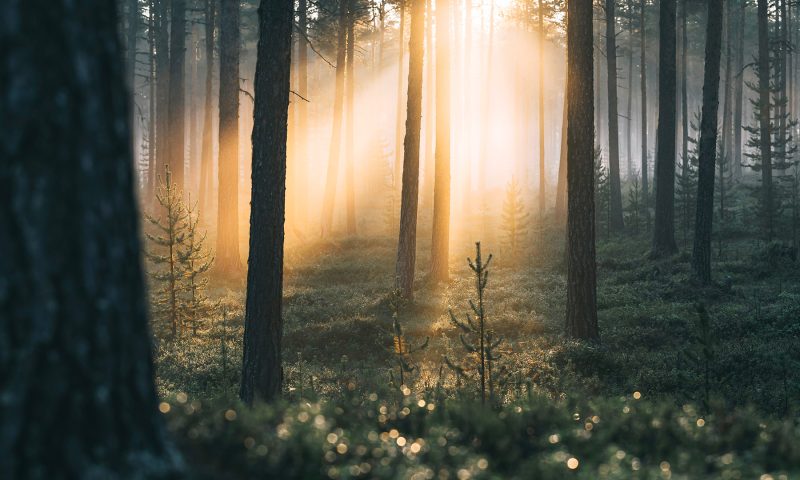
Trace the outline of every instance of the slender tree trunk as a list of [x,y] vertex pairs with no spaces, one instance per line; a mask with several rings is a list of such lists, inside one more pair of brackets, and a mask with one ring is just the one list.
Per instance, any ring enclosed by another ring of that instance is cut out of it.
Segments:
[[485,67],[485,83],[483,87],[481,122],[481,138],[479,162],[478,168],[480,196],[481,204],[480,208],[481,228],[481,233],[484,237],[488,234],[487,221],[488,216],[486,179],[487,175],[486,167],[488,162],[489,124],[491,101],[491,89],[493,65],[494,33],[494,0],[489,0],[490,4],[489,17],[489,29],[487,47],[487,53]]
[[148,165],[147,182],[145,190],[143,205],[149,205],[153,201],[154,195],[156,171],[156,140],[157,136],[156,129],[156,100],[157,88],[155,40],[156,17],[155,0],[148,0],[149,25],[148,26],[148,60],[149,64],[148,81],[148,87],[149,91],[148,96],[149,103],[148,116]]
[[545,40],[544,25],[544,9],[543,0],[539,0],[538,25],[539,30],[538,41],[538,56],[540,68],[538,68],[539,112],[539,197],[538,204],[540,220],[544,219],[546,198],[545,157],[545,103],[544,80],[545,63],[544,58],[544,44]]
[[592,0],[568,0],[567,44],[569,69],[568,82],[568,223],[567,231],[568,243],[568,279],[566,321],[566,335],[573,338],[599,340],[596,303],[596,292],[594,174],[594,129],[593,57]]
[[339,171],[339,164],[341,144],[341,137],[344,96],[346,61],[347,39],[347,0],[339,0],[338,7],[339,9],[335,88],[334,97],[332,134],[329,149],[329,158],[323,202],[322,228],[321,233],[324,238],[332,232],[334,208]]
[[135,474],[144,478],[180,478],[179,459],[169,446],[157,407],[141,258],[139,217],[131,146],[129,81],[117,29],[117,2],[98,1],[30,0],[4,3],[0,10],[0,42],[4,47],[0,141],[0,273],[3,285],[0,300],[0,388],[2,392],[2,413],[0,477],[8,479],[47,478],[125,478]]
[[731,70],[732,66],[732,45],[731,47],[732,36],[731,9],[729,4],[723,5],[724,17],[723,35],[726,49],[725,62],[724,97],[722,128],[722,136],[720,144],[721,149],[719,157],[718,167],[719,171],[719,211],[720,221],[725,217],[725,166],[729,165],[732,140],[731,135],[731,100],[732,96],[731,85],[732,74]]
[[[399,39],[398,58],[397,97],[395,136],[395,160],[393,176],[394,196],[396,198],[400,195],[402,186],[401,181],[403,162],[403,152],[401,148],[403,144],[403,121],[405,110],[403,107],[403,88],[405,85],[405,36],[406,2],[412,0],[399,0],[398,8],[400,17],[398,35]],[[391,215],[395,218],[396,213],[394,210]]]
[[711,280],[711,243],[714,195],[714,175],[716,155],[720,70],[721,42],[723,23],[721,12],[723,5],[722,0],[709,0],[705,56],[705,65],[700,142],[696,218],[694,243],[691,263],[694,273],[701,282],[708,284]]
[[[468,213],[472,211],[472,193],[473,188],[472,171],[474,156],[472,145],[473,131],[472,105],[475,99],[471,81],[472,75],[471,61],[473,53],[473,43],[472,38],[473,16],[472,12],[474,0],[464,0],[465,9],[464,26],[463,67],[463,103],[461,119],[462,129],[466,139],[465,144],[461,146],[463,154],[463,166],[465,170],[463,212]],[[460,14],[455,16],[460,19]]]
[[[168,23],[169,13],[169,0],[155,0],[155,9],[157,13],[156,30],[156,78],[157,82],[156,129],[156,177],[162,175],[169,163],[169,150],[170,124],[169,120],[170,82],[170,48]],[[158,181],[154,177],[153,187],[157,189]]]
[[[297,27],[299,31],[297,58],[297,83],[298,93],[302,98],[296,100],[296,135],[298,147],[294,164],[297,171],[296,179],[294,187],[297,191],[295,195],[299,197],[303,196],[309,185],[307,179],[309,174],[308,157],[308,105],[305,99],[309,99],[308,86],[308,47],[306,38],[308,34],[308,0],[298,0],[298,23]],[[305,225],[308,220],[308,203],[305,198],[298,198],[296,211],[297,217],[296,225]]]
[[736,52],[736,74],[733,127],[734,129],[734,149],[732,169],[733,177],[737,179],[741,178],[742,172],[742,141],[743,119],[744,59],[745,0],[741,0],[737,5],[738,15],[737,43]]
[[650,224],[650,198],[648,172],[648,126],[647,95],[646,36],[646,0],[640,0],[640,70],[641,136],[641,157],[642,203],[645,214],[645,219],[646,229],[649,230]]
[[345,156],[347,161],[345,174],[346,190],[346,204],[347,234],[354,237],[357,231],[356,218],[355,191],[355,178],[354,167],[355,163],[354,138],[354,95],[355,91],[354,70],[355,35],[355,0],[346,0],[348,5],[347,10],[346,70],[346,83],[345,87],[346,109]]
[[609,172],[610,194],[610,228],[619,233],[624,227],[620,177],[619,154],[619,144],[617,70],[616,29],[615,0],[606,0],[605,5],[606,16],[607,74],[608,99],[609,139]]
[[131,119],[131,140],[134,164],[138,172],[138,164],[139,156],[137,155],[138,147],[136,140],[136,136],[137,128],[135,100],[136,96],[136,72],[137,50],[137,41],[141,21],[138,2],[140,0],[127,0],[128,7],[127,44],[126,48],[128,83],[131,94],[132,109],[130,109]]
[[676,124],[675,118],[676,104],[676,0],[661,0],[660,9],[659,88],[659,107],[657,137],[657,152],[656,205],[652,255],[656,257],[667,256],[677,252],[674,231],[674,203]]
[[240,20],[239,0],[220,0],[220,69],[219,92],[219,131],[217,244],[216,259],[217,267],[220,271],[230,274],[238,272],[241,268],[239,245],[239,225],[238,202],[239,176],[239,67]]
[[435,176],[431,266],[431,279],[435,282],[445,282],[449,280],[449,250],[451,201],[450,196],[451,185],[450,162],[451,145],[450,114],[450,53],[449,49],[450,29],[450,0],[437,0],[436,13],[436,85],[435,89],[436,99],[436,125]]
[[250,246],[245,319],[243,367],[240,397],[247,405],[257,400],[271,401],[280,395],[282,384],[281,347],[282,333],[282,298],[286,165],[286,147],[290,80],[293,16],[293,0],[262,0],[259,9],[259,34],[255,82],[252,175],[252,194],[250,224]]
[[424,26],[424,0],[410,0],[412,9],[409,48],[410,57],[408,83],[406,131],[404,143],[404,153],[400,224],[396,271],[396,287],[406,299],[413,299],[413,292],[416,250],[416,235],[419,180],[419,160],[421,121]]
[[626,141],[627,144],[626,153],[628,157],[627,162],[627,178],[630,182],[633,178],[633,163],[632,140],[634,128],[633,125],[633,90],[634,86],[633,81],[633,64],[634,38],[633,15],[634,9],[633,0],[628,0],[628,13],[629,17],[628,22],[629,34],[628,57],[628,75],[627,110],[626,114],[627,118],[626,124],[627,128]]
[[186,0],[171,0],[170,53],[169,111],[169,163],[173,181],[181,189],[185,191],[184,172],[185,167],[184,163],[185,107],[185,65],[186,49],[185,44],[186,30]]
[[434,44],[434,12],[432,0],[426,0],[426,55],[429,60],[426,65],[425,80],[426,84],[425,107],[423,113],[425,125],[425,160],[423,188],[423,205],[430,206],[433,197],[435,178],[435,144],[436,122],[435,118],[436,114],[434,106],[435,97]]
[[768,0],[757,0],[758,15],[758,56],[757,63],[759,98],[757,103],[759,117],[760,139],[760,156],[762,180],[761,190],[762,200],[762,217],[765,237],[769,242],[774,236],[773,214],[772,171],[771,129],[769,36],[768,23],[769,17]]
[[209,204],[209,198],[212,187],[211,174],[213,159],[213,83],[214,61],[215,30],[216,4],[217,0],[205,0],[205,52],[206,66],[204,102],[204,113],[202,137],[200,179],[199,195],[200,215],[204,216]]
[[[681,103],[682,133],[681,137],[682,151],[681,165],[682,169],[681,174],[684,179],[688,176],[689,157],[688,148],[690,115],[688,109],[688,71],[687,67],[688,47],[687,8],[687,0],[682,0],[681,23],[682,23],[681,62]],[[690,221],[687,214],[689,212],[684,212],[684,217],[685,227],[688,227]],[[684,242],[686,233],[687,228],[684,228]],[[688,193],[684,191],[684,196]]]

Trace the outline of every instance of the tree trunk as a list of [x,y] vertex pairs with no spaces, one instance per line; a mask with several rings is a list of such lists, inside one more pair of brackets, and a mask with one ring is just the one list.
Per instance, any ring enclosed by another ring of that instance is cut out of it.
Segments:
[[568,0],[567,44],[569,69],[567,90],[569,94],[568,100],[568,281],[566,319],[566,333],[568,337],[582,339],[599,340],[596,301],[596,292],[594,174],[594,127],[593,57],[592,0]]
[[634,38],[633,16],[634,8],[632,0],[628,0],[628,13],[629,17],[628,22],[629,31],[628,58],[628,79],[627,112],[626,111],[627,119],[626,123],[627,129],[626,139],[627,145],[626,152],[628,157],[627,162],[627,178],[630,182],[633,178],[633,164],[632,141],[634,127],[633,126],[633,60]]
[[757,4],[758,14],[758,55],[757,64],[759,97],[757,105],[759,118],[760,140],[759,144],[762,180],[761,204],[764,233],[767,241],[771,240],[774,234],[773,217],[772,172],[770,91],[770,80],[769,37],[768,23],[769,17],[768,0],[758,0]]
[[[565,87],[564,94],[560,149],[555,211],[555,216],[558,223],[562,226],[566,225],[567,215],[567,175],[568,137],[568,108],[569,102],[568,81]],[[567,77],[569,77],[569,65],[567,65]]]
[[243,402],[251,404],[256,400],[272,401],[280,395],[282,384],[281,349],[282,331],[282,295],[286,169],[286,147],[290,80],[293,16],[293,0],[262,0],[258,11],[259,31],[255,84],[252,173],[252,190],[250,224],[250,241],[247,282],[242,381],[240,395]]
[[156,54],[156,78],[157,82],[156,123],[156,163],[155,168],[156,176],[153,183],[154,191],[158,185],[157,177],[163,174],[170,163],[169,158],[169,149],[170,125],[169,121],[170,79],[170,52],[168,20],[169,16],[169,0],[155,0],[155,9],[157,13],[155,46]]
[[[681,165],[682,169],[681,174],[684,179],[688,175],[689,157],[688,148],[690,115],[688,111],[688,91],[687,52],[688,48],[687,9],[687,0],[682,0],[681,22],[682,26],[681,59],[681,107],[682,133],[681,137],[682,151]],[[690,221],[687,214],[689,212],[684,212],[684,227],[688,227]],[[684,228],[684,243],[686,239],[685,238],[688,228]]]
[[606,14],[607,76],[608,98],[608,112],[609,126],[608,130],[609,148],[609,172],[610,194],[610,229],[619,232],[624,228],[623,213],[620,178],[619,155],[619,144],[617,72],[616,31],[615,0],[605,0],[605,7]]
[[204,102],[204,115],[202,137],[200,178],[199,195],[200,215],[204,216],[208,206],[210,194],[212,189],[211,174],[213,159],[213,83],[215,34],[216,0],[205,0],[205,50],[206,68]]
[[[544,219],[545,211],[546,194],[545,161],[545,113],[544,68],[538,68],[538,84],[539,96],[538,100],[539,128],[539,197],[538,204],[540,220]],[[539,65],[542,67],[545,65],[544,58],[544,41],[545,43],[543,0],[539,0],[538,9],[539,10],[538,21],[539,32],[538,39],[538,53]]]
[[169,110],[169,163],[173,181],[181,190],[186,191],[184,183],[184,145],[185,123],[185,64],[186,50],[185,45],[186,29],[186,0],[171,0],[170,55]]
[[445,282],[449,280],[449,258],[450,212],[451,205],[450,192],[451,188],[450,159],[451,148],[450,111],[450,53],[449,49],[450,21],[450,0],[437,0],[436,15],[436,89],[436,126],[435,175],[432,236],[431,279],[435,282]]
[[31,0],[5,3],[0,8],[0,44],[15,48],[4,48],[0,142],[0,263],[0,390],[2,394],[2,413],[0,477],[10,479],[37,478],[127,478],[134,473],[143,478],[179,478],[180,460],[168,444],[156,402],[141,257],[140,232],[131,147],[129,81],[117,29],[116,2],[97,1]]
[[[401,149],[403,138],[403,116],[405,112],[403,106],[403,88],[405,84],[404,68],[405,60],[405,12],[407,0],[399,0],[398,6],[400,19],[398,33],[399,40],[398,53],[397,103],[396,108],[395,143],[395,160],[392,180],[393,182],[394,198],[400,195],[403,160],[403,153]],[[396,217],[396,211],[391,211],[393,222]]]
[[435,174],[435,143],[436,125],[435,96],[434,43],[434,12],[432,0],[426,0],[426,55],[429,60],[426,65],[425,79],[426,85],[425,94],[425,107],[423,112],[425,125],[425,159],[422,201],[423,205],[430,207],[434,192]]
[[660,24],[659,73],[659,106],[657,135],[656,194],[655,220],[652,253],[654,257],[668,256],[677,252],[674,231],[674,195],[675,173],[676,117],[676,0],[661,0],[659,26]]
[[220,0],[220,50],[219,112],[218,200],[216,264],[219,270],[228,274],[235,274],[240,270],[238,197],[239,179],[239,67],[240,20],[239,0]]
[[346,0],[348,5],[347,11],[346,76],[345,95],[347,103],[346,110],[345,154],[346,158],[346,204],[347,234],[351,236],[356,235],[357,228],[356,223],[355,190],[355,181],[354,166],[355,162],[354,141],[354,93],[355,89],[354,74],[355,28],[355,0]]
[[719,211],[720,221],[725,217],[725,166],[730,164],[730,151],[732,142],[731,135],[731,103],[732,91],[731,93],[732,65],[731,61],[732,53],[731,47],[732,34],[731,13],[730,4],[723,5],[724,18],[723,35],[726,47],[725,64],[724,93],[723,116],[720,147],[720,152],[718,165],[719,173]]
[[329,160],[324,193],[321,235],[325,237],[331,233],[333,225],[333,217],[339,171],[339,164],[341,144],[341,137],[344,96],[346,61],[347,39],[347,5],[349,0],[339,0],[337,54],[336,62],[332,133],[329,149]]
[[649,230],[650,224],[650,198],[648,176],[648,122],[647,99],[646,34],[646,0],[640,0],[640,68],[641,138],[641,157],[642,203],[645,214],[645,219],[646,229]]
[[126,48],[127,62],[128,86],[132,93],[131,97],[132,107],[130,110],[131,118],[131,140],[134,164],[138,171],[138,146],[136,140],[136,134],[137,128],[135,103],[136,93],[136,76],[137,40],[140,24],[140,16],[138,0],[127,0],[128,7],[127,44]]
[[744,40],[745,18],[745,0],[741,0],[737,5],[738,15],[737,43],[736,52],[736,76],[733,125],[734,131],[734,149],[732,169],[733,176],[737,179],[741,178],[742,172],[742,141],[743,119],[744,61]]
[[[297,27],[299,31],[297,58],[297,81],[298,93],[302,98],[297,100],[295,112],[296,116],[296,135],[298,147],[294,164],[297,171],[295,187],[297,191],[295,195],[302,196],[308,189],[307,175],[309,174],[308,159],[308,105],[304,99],[308,99],[308,47],[306,38],[308,34],[308,0],[298,0],[298,23]],[[302,197],[297,203],[296,213],[297,217],[296,225],[306,225],[308,218],[308,202]]]
[[419,180],[419,158],[421,121],[424,25],[424,0],[411,0],[412,9],[409,48],[410,57],[409,64],[406,129],[404,144],[404,152],[400,226],[396,270],[396,287],[406,299],[413,299],[413,290],[416,252],[416,235]]
[[155,0],[148,0],[149,25],[148,26],[148,60],[149,64],[148,81],[148,98],[149,102],[148,115],[148,168],[147,181],[143,198],[143,205],[149,205],[154,199],[154,191],[156,183],[156,140],[157,136],[156,129],[156,99],[157,89],[155,39],[156,17]]
[[714,179],[716,152],[719,96],[721,41],[723,24],[721,12],[723,5],[722,0],[709,0],[705,56],[705,65],[701,127],[700,137],[697,200],[694,243],[691,263],[694,273],[700,281],[707,284],[711,282],[711,240],[713,216],[714,190]]

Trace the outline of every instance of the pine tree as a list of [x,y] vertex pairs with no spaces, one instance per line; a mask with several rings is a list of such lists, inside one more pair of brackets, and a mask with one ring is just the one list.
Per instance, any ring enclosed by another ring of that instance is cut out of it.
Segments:
[[609,179],[608,170],[602,163],[602,158],[600,149],[596,146],[595,153],[594,167],[595,199],[595,222],[597,231],[604,231],[607,239],[610,235],[612,222],[611,221],[610,183]]
[[517,259],[524,244],[528,236],[529,222],[529,214],[523,200],[520,188],[515,178],[513,176],[506,189],[506,197],[503,204],[502,217],[502,228],[504,235],[504,242],[508,247],[511,253],[510,258]]
[[679,226],[685,248],[694,227],[696,208],[697,182],[697,170],[699,151],[698,127],[700,119],[699,115],[695,114],[694,119],[690,122],[690,126],[695,135],[687,137],[687,142],[692,148],[688,150],[688,157],[685,161],[681,160],[676,166],[676,220]]
[[198,230],[200,216],[196,204],[192,206],[187,205],[185,211],[185,232],[183,241],[178,248],[178,260],[181,272],[181,290],[180,309],[184,332],[190,328],[193,335],[197,334],[200,328],[206,329],[210,326],[209,321],[216,309],[216,305],[209,300],[206,293],[209,281],[206,275],[213,264],[214,258],[205,245],[206,233]]
[[631,179],[628,192],[628,200],[627,209],[626,226],[630,228],[631,232],[635,235],[639,234],[643,218],[641,196],[641,191],[638,176],[632,173],[630,177]]
[[146,219],[154,226],[158,233],[153,234],[145,232],[147,238],[155,248],[148,249],[146,256],[155,267],[148,272],[150,277],[160,286],[153,291],[151,303],[158,321],[154,326],[154,331],[158,334],[163,334],[167,330],[172,338],[177,338],[181,314],[179,306],[180,285],[182,272],[179,260],[181,245],[185,237],[187,228],[186,213],[181,191],[173,181],[170,169],[167,164],[164,177],[159,177],[159,185],[155,198],[163,214],[156,217],[145,213]]

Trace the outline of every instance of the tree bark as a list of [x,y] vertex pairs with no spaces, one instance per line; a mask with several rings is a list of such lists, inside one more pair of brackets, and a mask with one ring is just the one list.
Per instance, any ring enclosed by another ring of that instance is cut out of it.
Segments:
[[139,217],[131,148],[129,83],[117,29],[116,1],[29,0],[22,2],[5,2],[0,9],[0,44],[5,45],[2,66],[0,150],[0,274],[0,390],[2,394],[0,441],[0,478],[125,478],[135,474],[144,478],[177,478],[181,462],[168,443],[156,403],[141,256]]
[[147,180],[142,205],[150,205],[154,198],[154,193],[156,182],[156,140],[157,136],[156,129],[156,100],[157,88],[155,38],[156,18],[155,0],[148,0],[148,11],[149,15],[148,22],[148,60],[149,64],[148,79],[148,98],[149,102],[148,115],[148,167]]
[[345,95],[346,101],[345,155],[346,159],[346,203],[347,235],[355,236],[357,231],[356,218],[355,193],[355,179],[354,166],[355,162],[354,141],[354,94],[355,90],[354,73],[355,28],[355,0],[347,0],[347,12],[346,73]]
[[411,27],[409,45],[410,60],[409,65],[406,128],[404,143],[404,154],[401,204],[400,227],[396,267],[396,287],[404,298],[412,299],[415,269],[417,216],[419,181],[419,160],[421,121],[424,25],[424,0],[411,0]]
[[660,24],[659,73],[659,106],[657,135],[656,194],[655,220],[652,253],[654,257],[668,256],[677,252],[674,231],[674,195],[675,173],[676,121],[676,0],[661,0],[659,26]]
[[205,212],[208,208],[209,199],[212,188],[211,173],[213,161],[213,83],[214,61],[216,0],[205,0],[205,52],[206,66],[204,104],[204,115],[202,137],[200,178],[199,195],[200,215],[205,216]]
[[321,228],[321,234],[324,238],[331,233],[333,225],[333,217],[339,171],[339,162],[340,158],[345,79],[347,40],[347,5],[349,0],[339,0],[337,52],[335,78],[335,89],[334,96],[332,134],[329,149],[329,161],[327,171],[323,202],[323,212]]
[[544,41],[545,43],[543,0],[539,0],[538,7],[538,26],[539,30],[538,41],[538,56],[540,68],[538,70],[538,84],[539,96],[538,100],[539,130],[539,197],[538,204],[540,220],[544,218],[546,198],[545,157],[545,105],[544,82]]
[[229,275],[238,273],[241,269],[239,246],[239,223],[238,200],[239,178],[239,77],[240,20],[239,0],[220,0],[220,53],[219,108],[219,133],[217,231],[217,242],[216,261],[218,270]]
[[137,48],[137,42],[140,24],[140,16],[138,0],[127,0],[128,8],[127,16],[128,18],[126,46],[128,83],[131,93],[132,108],[130,109],[131,119],[131,141],[134,163],[138,167],[138,146],[136,140],[136,133],[137,129],[135,99],[136,97],[136,70]]
[[[687,0],[682,0],[681,21],[682,26],[681,57],[681,113],[682,127],[681,142],[682,146],[681,167],[682,169],[681,174],[684,178],[688,175],[689,157],[688,149],[689,137],[689,129],[690,115],[688,111],[688,82],[687,59],[688,55]],[[686,217],[684,221],[687,227],[690,220]],[[684,229],[684,240],[685,242],[686,229]]]
[[434,40],[434,9],[432,0],[426,0],[426,55],[429,60],[426,64],[425,83],[426,81],[425,96],[425,106],[423,111],[425,126],[425,157],[422,199],[422,203],[429,208],[433,198],[435,179],[435,144],[436,126],[435,93],[436,87],[435,79]]
[[624,227],[620,177],[619,154],[619,127],[618,104],[617,72],[616,29],[615,0],[605,0],[606,20],[606,42],[608,102],[609,163],[610,201],[610,226],[613,231],[620,232]]
[[594,128],[593,53],[592,0],[568,0],[567,44],[569,69],[567,90],[569,94],[568,99],[568,272],[566,320],[566,333],[568,337],[582,339],[599,340],[596,301],[596,292],[594,174]]
[[[567,175],[568,137],[568,109],[569,101],[568,82],[566,83],[564,92],[563,109],[561,135],[561,143],[560,147],[558,176],[556,194],[555,216],[558,223],[562,226],[566,225],[567,215]],[[567,65],[567,79],[569,76],[569,65]]]
[[286,147],[290,80],[293,16],[293,0],[262,0],[258,11],[259,31],[255,84],[252,173],[252,193],[250,223],[250,242],[245,321],[243,366],[240,396],[243,402],[251,404],[256,400],[272,401],[280,395],[282,383],[281,350],[282,330],[282,295],[286,170]]
[[706,37],[704,82],[699,154],[697,201],[694,244],[691,263],[695,275],[703,283],[711,283],[711,240],[713,216],[714,190],[714,178],[716,154],[718,115],[720,73],[721,41],[723,24],[721,12],[723,7],[722,0],[709,0]]
[[734,133],[734,149],[732,171],[733,176],[737,179],[741,178],[742,172],[742,141],[743,119],[744,61],[744,40],[745,18],[745,0],[741,0],[737,5],[738,15],[737,43],[736,54],[736,83],[735,83],[733,123]]
[[628,19],[628,33],[629,37],[628,50],[628,81],[627,104],[627,119],[626,123],[627,129],[626,141],[627,145],[626,151],[627,157],[627,178],[630,182],[633,178],[633,155],[632,151],[633,123],[633,64],[634,37],[633,18],[634,7],[632,0],[628,0],[627,5],[629,18]]
[[773,214],[772,171],[770,92],[770,80],[769,37],[768,23],[769,17],[768,0],[758,0],[757,4],[758,16],[758,55],[757,64],[759,97],[757,105],[759,118],[760,140],[759,144],[762,180],[762,206],[762,218],[765,237],[769,241],[774,237]]
[[436,113],[435,181],[434,190],[431,268],[431,279],[435,282],[445,282],[449,280],[449,254],[451,191],[450,155],[451,151],[450,100],[450,30],[450,0],[437,0],[436,13],[436,71],[435,75]]
[[[297,191],[296,196],[304,196],[308,186],[307,177],[309,173],[307,144],[308,140],[308,105],[304,99],[309,99],[308,88],[308,47],[306,39],[308,32],[308,0],[298,0],[298,29],[300,33],[298,40],[297,62],[297,80],[298,94],[303,97],[296,102],[295,110],[296,116],[296,126],[297,150],[294,164],[297,171],[296,180],[294,186]],[[296,210],[297,220],[294,224],[305,225],[308,219],[308,203],[304,198],[300,198],[297,202]]]
[[169,109],[169,164],[173,181],[182,190],[187,191],[184,182],[184,145],[185,123],[185,59],[186,53],[185,40],[186,34],[185,30],[186,20],[186,0],[171,0],[170,56]]
[[640,0],[640,93],[641,97],[640,101],[641,105],[641,163],[642,195],[642,203],[645,214],[645,223],[648,230],[650,225],[650,198],[648,172],[648,122],[647,99],[646,33],[646,0]]
[[157,19],[155,27],[156,35],[155,41],[156,57],[157,102],[156,109],[156,164],[155,168],[156,176],[153,183],[154,191],[158,184],[157,178],[163,175],[169,163],[169,141],[170,133],[169,112],[170,90],[170,47],[168,21],[170,0],[155,0],[155,7],[157,14]]
[[[407,0],[399,0],[398,6],[400,19],[398,33],[399,40],[398,51],[397,103],[396,108],[395,143],[395,158],[393,175],[392,179],[395,198],[401,193],[401,181],[403,162],[403,153],[401,149],[404,131],[403,128],[403,116],[404,112],[403,103],[403,88],[405,84],[404,68],[405,60],[405,29],[406,17],[405,12]],[[392,211],[392,218],[395,219],[396,211]]]

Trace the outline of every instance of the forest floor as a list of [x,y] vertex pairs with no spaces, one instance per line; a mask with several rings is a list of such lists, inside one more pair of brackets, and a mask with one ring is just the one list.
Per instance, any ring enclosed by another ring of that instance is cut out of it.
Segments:
[[[491,265],[485,300],[488,327],[503,340],[501,359],[496,362],[495,403],[505,404],[498,415],[517,405],[522,415],[552,411],[547,421],[574,423],[575,401],[595,411],[614,411],[619,417],[620,403],[647,402],[639,427],[624,426],[604,444],[582,455],[582,468],[572,469],[563,450],[517,452],[540,460],[524,469],[498,451],[487,459],[498,468],[480,468],[475,439],[464,442],[468,451],[462,463],[414,459],[410,464],[359,462],[344,469],[311,442],[308,446],[321,461],[308,468],[334,478],[409,478],[420,472],[450,477],[525,478],[533,471],[549,479],[583,471],[582,478],[678,478],[694,478],[708,469],[710,479],[731,471],[731,477],[773,471],[778,479],[787,466],[800,464],[800,428],[797,417],[800,400],[800,271],[785,249],[748,240],[731,241],[723,246],[724,257],[714,259],[715,286],[700,287],[691,281],[686,253],[659,262],[647,259],[648,243],[644,236],[598,242],[598,312],[602,342],[594,345],[563,340],[565,285],[563,250],[558,238],[542,237],[535,244],[550,246],[512,262],[499,248]],[[361,407],[356,413],[339,406],[377,400],[401,415],[408,399],[436,398],[460,403],[447,408],[451,416],[471,416],[479,384],[471,378],[460,382],[443,358],[457,364],[468,356],[447,310],[461,318],[470,308],[467,300],[476,298],[475,283],[465,257],[474,258],[474,248],[456,252],[449,285],[431,286],[420,271],[414,303],[398,305],[392,293],[395,243],[387,238],[332,241],[286,250],[284,369],[287,405],[260,415],[273,421],[295,408],[333,409],[332,417],[348,414],[374,424]],[[236,283],[215,287],[214,293],[226,303],[226,321],[198,339],[159,344],[157,352],[159,394],[173,402],[187,398],[215,402],[236,396],[241,352],[243,288]],[[728,415],[723,426],[737,417],[740,424],[767,425],[784,433],[770,433],[769,442],[780,437],[793,454],[774,458],[757,437],[728,447],[720,437],[694,444],[672,431],[672,440],[687,443],[680,452],[664,447],[681,469],[646,456],[616,458],[619,443],[640,443],[656,423],[667,422],[665,414],[679,424]],[[271,454],[253,455],[254,433],[238,432],[239,444],[260,469],[281,468],[288,478],[317,478],[295,469],[292,453],[274,451],[280,435],[264,443]],[[398,394],[400,370],[393,351],[395,310],[410,349],[427,342],[427,347],[407,358],[415,372],[404,374],[409,396]],[[197,421],[183,414],[173,417],[172,429],[192,437]],[[513,426],[481,426],[500,429],[491,437],[521,434]],[[578,441],[584,437],[563,426],[552,429]],[[419,246],[418,266],[428,265],[425,244]],[[220,431],[204,423],[203,431],[217,439]],[[709,313],[705,330],[697,303]],[[203,449],[195,438],[188,442],[189,450]],[[492,245],[483,245],[484,255],[493,252]],[[703,452],[720,454],[710,460]],[[579,422],[581,432],[592,430]]]

